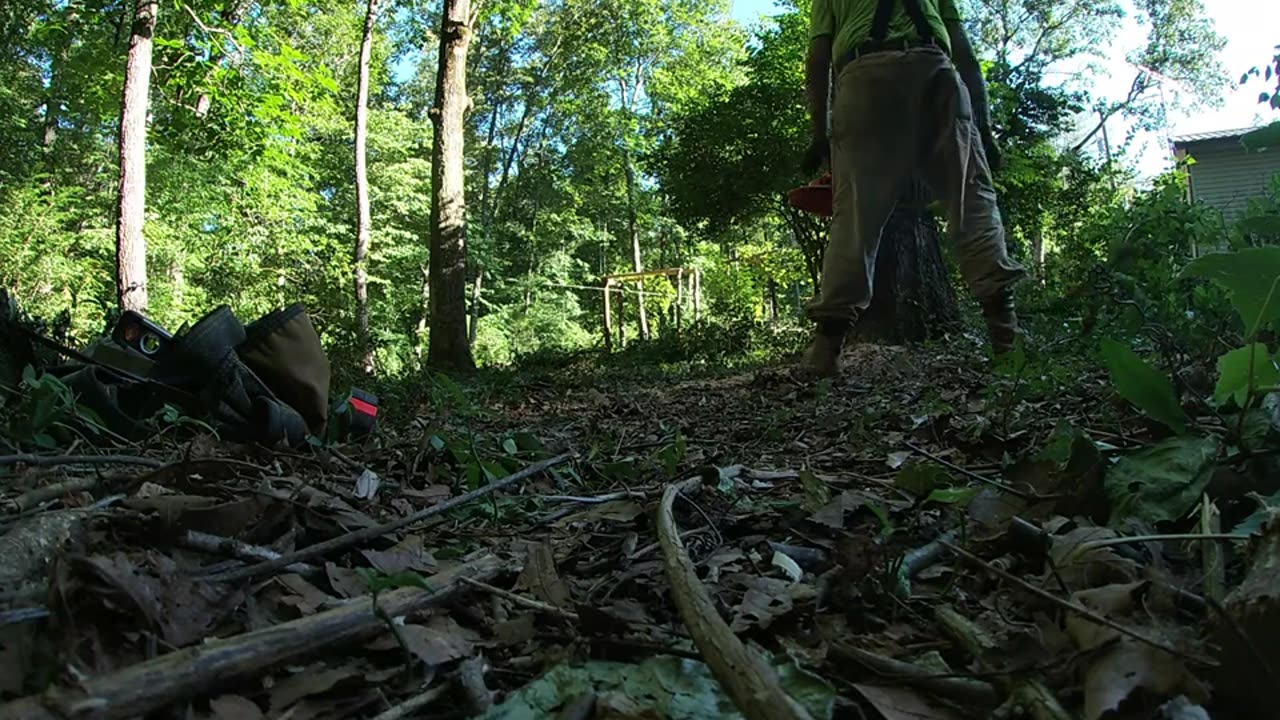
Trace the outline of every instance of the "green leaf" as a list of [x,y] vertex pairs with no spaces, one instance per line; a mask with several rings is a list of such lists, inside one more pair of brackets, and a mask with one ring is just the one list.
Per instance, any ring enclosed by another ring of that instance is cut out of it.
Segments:
[[545,448],[542,442],[533,434],[526,432],[521,432],[514,436],[515,443],[519,450],[528,453],[545,453]]
[[1176,397],[1173,386],[1169,379],[1148,364],[1128,347],[1108,338],[1102,342],[1102,352],[1109,371],[1118,392],[1146,414],[1181,434],[1186,432],[1187,418]]
[[1114,526],[1125,518],[1134,517],[1150,523],[1173,522],[1183,518],[1199,500],[1213,474],[1220,445],[1213,437],[1173,437],[1157,445],[1135,452],[1123,458],[1110,469],[1104,481],[1107,496],[1111,503],[1110,524]]
[[1187,265],[1182,274],[1187,277],[1201,277],[1212,280],[1225,288],[1231,293],[1232,303],[1243,323],[1246,336],[1252,336],[1260,325],[1265,325],[1280,318],[1280,297],[1267,302],[1280,275],[1280,246],[1265,246],[1229,253],[1211,253],[1196,259]]
[[1232,534],[1251,535],[1259,533],[1268,519],[1274,514],[1274,509],[1280,507],[1280,491],[1269,497],[1261,498],[1255,495],[1250,496],[1260,500],[1262,507],[1241,522],[1232,530]]
[[966,505],[981,492],[976,488],[938,488],[929,493],[926,501],[947,505]]
[[403,571],[392,574],[384,574],[369,568],[358,568],[357,572],[365,581],[372,593],[377,594],[387,590],[391,590],[408,587],[413,587],[428,590],[432,589],[427,580],[417,573],[412,571]]
[[505,438],[502,443],[502,447],[505,452],[510,455],[513,455],[517,453],[519,448],[516,442],[513,438]]
[[1219,406],[1225,405],[1228,400],[1233,400],[1240,409],[1245,407],[1250,386],[1250,349],[1252,349],[1253,372],[1252,385],[1254,389],[1276,385],[1280,380],[1280,374],[1265,344],[1258,343],[1251,346],[1239,348],[1222,355],[1218,360],[1219,379],[1215,391],[1214,399]]
[[894,485],[917,498],[926,498],[938,488],[950,485],[950,477],[944,469],[931,462],[915,459],[905,464],[898,472],[895,478]]
[[831,499],[831,488],[823,482],[810,470],[804,470],[799,473],[799,478],[804,491],[801,507],[810,513],[816,512],[827,505]]

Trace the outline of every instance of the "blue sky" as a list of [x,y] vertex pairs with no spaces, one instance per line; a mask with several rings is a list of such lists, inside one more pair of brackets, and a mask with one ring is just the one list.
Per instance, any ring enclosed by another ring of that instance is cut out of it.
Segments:
[[[1207,11],[1214,21],[1217,31],[1228,40],[1221,57],[1229,75],[1236,79],[1249,68],[1266,62],[1274,52],[1273,48],[1280,40],[1280,3],[1275,0],[1204,0]],[[1253,126],[1280,116],[1257,102],[1258,93],[1265,88],[1259,81],[1240,87],[1228,89],[1222,109],[1170,113],[1169,135]],[[1112,97],[1122,97],[1135,71],[1124,62],[1124,54],[1142,42],[1143,34],[1135,23],[1129,23],[1121,31],[1104,64],[1108,71],[1105,77],[1097,78],[1097,89]],[[1167,157],[1164,134],[1151,134],[1137,138],[1131,152],[1143,174],[1159,172]],[[774,11],[774,0],[732,0],[732,15],[740,21],[748,24]],[[1110,128],[1114,137],[1123,137],[1123,127]],[[1169,96],[1177,94],[1177,88],[1167,88]],[[1274,83],[1265,89],[1275,89]]]

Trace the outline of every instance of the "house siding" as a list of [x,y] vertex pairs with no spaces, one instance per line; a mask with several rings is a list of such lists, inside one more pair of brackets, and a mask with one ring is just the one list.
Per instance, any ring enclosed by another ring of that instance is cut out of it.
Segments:
[[1274,150],[1258,152],[1247,151],[1236,138],[1178,144],[1180,149],[1186,150],[1195,161],[1190,167],[1191,196],[1193,201],[1205,203],[1220,210],[1228,222],[1237,218],[1247,209],[1248,199],[1263,194],[1270,185],[1273,176],[1280,174],[1280,151]]

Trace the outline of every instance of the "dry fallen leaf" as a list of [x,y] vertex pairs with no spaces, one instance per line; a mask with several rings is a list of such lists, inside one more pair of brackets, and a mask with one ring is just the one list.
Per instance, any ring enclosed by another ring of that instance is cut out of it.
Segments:
[[887,720],[960,720],[958,716],[945,707],[933,704],[925,697],[911,688],[855,684],[854,686],[881,714]]
[[568,609],[572,607],[572,599],[568,589],[556,570],[553,549],[549,543],[540,543],[529,546],[527,562],[517,581],[517,587],[526,589],[538,599],[559,608]]
[[[1097,720],[1117,708],[1138,690],[1159,699],[1183,694],[1200,703],[1208,698],[1208,691],[1189,671],[1180,658],[1073,613],[1065,618],[1065,630],[1080,651],[1098,650],[1090,656],[1084,672],[1084,716],[1086,720]],[[1106,617],[1128,624],[1144,636],[1174,644],[1166,633],[1148,623],[1140,624],[1134,616],[1139,608],[1139,599],[1147,583],[1131,583],[1101,587],[1073,594],[1072,600]]]
[[1096,527],[1080,527],[1061,535],[1053,537],[1049,555],[1062,579],[1070,589],[1081,590],[1106,585],[1129,583],[1137,579],[1139,571],[1137,563],[1118,555],[1112,547],[1091,548],[1086,545],[1090,542],[1114,538],[1118,535],[1110,528]]
[[210,700],[210,712],[206,717],[210,720],[261,720],[265,716],[257,704],[244,697],[236,695],[224,695]]
[[352,665],[336,668],[317,663],[277,683],[271,690],[269,703],[273,715],[277,715],[300,700],[308,696],[326,692],[342,681],[361,675]]
[[833,529],[843,529],[845,525],[845,515],[854,511],[866,504],[866,498],[858,492],[846,490],[834,498],[824,507],[813,514],[809,520]]
[[335,593],[344,598],[361,597],[369,592],[369,586],[365,579],[355,570],[338,566],[334,563],[330,562],[325,564],[325,570],[331,586]]
[[408,571],[434,573],[438,564],[431,553],[425,550],[423,538],[417,535],[411,535],[386,551],[363,550],[362,554],[377,571],[390,575]]

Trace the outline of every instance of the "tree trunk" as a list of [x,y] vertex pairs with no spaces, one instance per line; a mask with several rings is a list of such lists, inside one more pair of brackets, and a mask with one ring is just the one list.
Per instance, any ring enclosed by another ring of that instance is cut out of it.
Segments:
[[873,296],[870,306],[859,319],[852,332],[858,339],[889,343],[915,342],[937,337],[959,320],[959,311],[948,271],[941,254],[937,224],[926,208],[920,190],[898,206],[885,226],[875,268]]
[[[628,229],[632,251],[633,267],[634,272],[643,272],[643,263],[638,224],[638,213],[636,205],[635,180],[635,173],[630,148],[624,151],[625,172],[626,177],[628,204]],[[637,282],[638,298],[638,318],[641,337],[645,340],[650,339],[650,333],[645,306],[644,283],[641,279]]]
[[157,0],[137,0],[126,63],[119,130],[119,185],[117,231],[117,292],[121,309],[143,312],[147,307],[146,266],[146,246],[144,234],[145,195],[146,127],[153,40],[158,5]]
[[428,362],[439,369],[458,370],[474,369],[467,329],[466,296],[466,231],[464,172],[464,118],[469,102],[466,90],[466,57],[471,35],[471,0],[444,0],[435,102],[431,115],[434,122],[430,261],[431,295],[430,332]]
[[354,157],[357,204],[357,234],[354,252],[354,285],[357,309],[358,341],[361,352],[363,366],[366,372],[373,371],[373,351],[369,330],[369,312],[367,263],[371,240],[371,214],[369,194],[367,164],[368,102],[371,51],[376,17],[378,0],[368,0],[360,52],[357,97],[355,117]]

